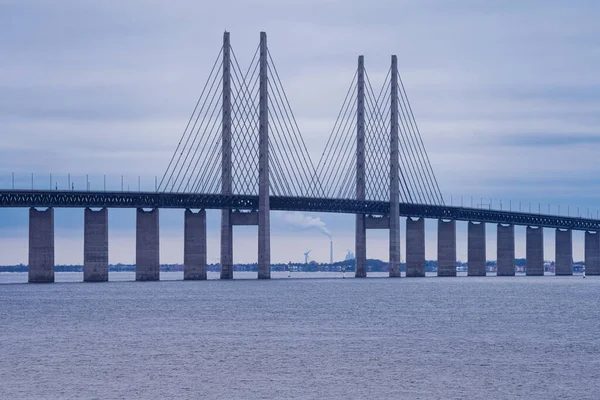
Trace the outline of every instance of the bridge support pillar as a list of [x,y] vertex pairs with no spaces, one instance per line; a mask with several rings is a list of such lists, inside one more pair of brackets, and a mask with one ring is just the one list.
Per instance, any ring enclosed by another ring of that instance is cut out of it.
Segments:
[[586,231],[585,234],[585,271],[586,275],[600,275],[600,232],[594,232]]
[[497,276],[515,276],[515,249],[514,228],[514,224],[507,225],[499,224],[497,226]]
[[94,211],[87,207],[84,212],[84,282],[97,282],[108,281],[109,266],[108,263],[108,208],[103,208],[98,211]]
[[29,244],[28,281],[31,283],[47,283],[54,282],[54,211],[52,207],[44,211],[39,211],[32,207],[29,214]]
[[270,279],[270,214],[269,191],[269,153],[268,108],[268,90],[267,37],[265,32],[260,32],[259,85],[259,160],[258,164],[259,168],[259,198],[258,221],[258,279]]
[[355,247],[355,277],[362,278],[367,276],[366,271],[366,216],[363,214],[356,214]]
[[570,229],[564,230],[556,229],[555,234],[555,275],[572,275],[573,273],[572,241],[572,230]]
[[[397,56],[392,54],[391,59],[390,92],[390,204],[390,225],[389,229],[390,251],[389,262],[390,268],[389,277],[401,277],[400,265],[401,261],[400,252],[400,217],[399,213],[400,191],[399,143],[399,125],[398,79]],[[407,272],[406,276],[409,276],[408,268],[408,255],[410,251],[418,258],[413,261],[417,267],[411,272],[416,274],[410,276],[424,276],[424,237],[422,243],[419,242],[420,238],[419,227],[423,222],[416,221],[414,237],[415,241],[413,250],[407,250]],[[421,248],[422,246],[423,260],[422,275],[421,274],[420,260],[421,256]],[[407,220],[407,231],[409,225],[410,217]],[[407,235],[407,244],[409,239]]]
[[[356,196],[357,200],[365,200],[365,127],[364,104],[364,58],[362,55],[358,57],[357,82],[357,98],[356,121],[356,146]],[[357,213],[355,225],[355,277],[359,278],[366,277],[366,215]]]
[[389,277],[401,277],[401,270],[400,266],[401,262],[400,235],[400,227],[399,206],[393,202],[390,202],[391,209],[397,212],[391,211],[389,217]]
[[220,279],[233,279],[233,235],[232,210],[226,209],[222,210],[221,223],[220,261]]
[[544,276],[544,264],[543,241],[543,227],[537,227],[527,226],[526,231],[526,275],[531,276]]
[[154,281],[159,280],[160,271],[159,248],[159,209],[154,209],[147,212],[138,207],[136,215],[136,281]]
[[437,276],[457,276],[456,265],[456,220],[445,221],[440,219],[438,222],[438,268]]
[[[232,137],[231,122],[231,92],[230,49],[231,51],[229,32],[225,32],[223,37],[222,96],[222,137],[221,150],[222,154],[221,159],[221,194],[226,195],[232,195]],[[233,279],[233,227],[230,209],[223,209],[221,218],[220,253],[220,279]]]
[[484,222],[477,223],[470,221],[468,223],[468,276],[486,276],[486,226]]
[[424,218],[420,218],[413,220],[410,216],[406,220],[406,277],[425,277],[425,237]]
[[184,280],[203,280],[207,279],[206,262],[207,258],[206,227],[206,211],[203,209],[195,213],[186,208],[184,216]]

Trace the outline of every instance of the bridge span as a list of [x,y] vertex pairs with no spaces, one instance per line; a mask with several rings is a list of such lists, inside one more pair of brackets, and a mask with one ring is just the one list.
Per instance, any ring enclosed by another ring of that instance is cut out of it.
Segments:
[[108,208],[136,208],[136,280],[159,280],[159,209],[170,208],[185,209],[184,256],[184,279],[206,279],[206,209],[221,209],[220,250],[221,279],[233,278],[233,225],[258,225],[258,279],[270,279],[270,210],[342,213],[355,214],[355,277],[366,277],[366,233],[369,228],[389,230],[389,277],[400,277],[400,217],[406,217],[406,277],[425,276],[425,218],[438,220],[438,276],[456,276],[456,221],[468,221],[468,276],[486,275],[486,223],[498,224],[498,275],[515,275],[514,225],[527,226],[526,249],[528,275],[544,275],[543,228],[556,228],[557,275],[572,275],[572,230],[585,230],[585,261],[587,275],[600,274],[600,220],[507,211],[446,206],[398,70],[398,58],[392,54],[390,68],[380,90],[373,90],[363,57],[359,55],[357,68],[318,165],[313,164],[267,44],[267,34],[261,31],[259,44],[248,69],[242,69],[231,46],[229,33],[225,31],[221,49],[199,98],[164,174],[155,192],[123,192],[7,190],[0,191],[0,207],[29,207],[29,282],[54,282],[54,207],[85,208],[84,231],[84,281],[108,281]]
[[[0,190],[0,207],[41,208],[136,208],[152,209],[159,208],[184,209],[229,209],[243,211],[257,211],[259,207],[258,196],[250,195],[195,194],[189,193],[76,191],[31,190]],[[478,208],[438,205],[399,203],[399,216],[406,217],[506,224],[586,231],[600,231],[600,220],[585,218],[536,213],[482,209]],[[303,197],[270,196],[270,209],[276,211],[292,211],[358,214],[373,216],[387,216],[390,211],[390,203],[384,201]]]
[[[29,236],[29,282],[54,282],[54,208],[84,208],[84,281],[108,281],[108,208],[136,208],[136,280],[159,280],[159,238],[158,209],[185,209],[184,254],[184,280],[206,279],[206,209],[230,209],[232,225],[256,225],[258,221],[259,196],[139,192],[47,191],[41,190],[0,190],[0,207],[30,207]],[[600,220],[561,216],[460,207],[399,203],[399,215],[407,218],[406,231],[406,277],[425,276],[425,240],[424,219],[438,219],[438,276],[456,276],[456,221],[468,221],[468,276],[486,276],[486,223],[497,224],[497,263],[499,276],[515,276],[515,249],[514,225],[527,226],[526,243],[527,275],[544,275],[543,228],[556,228],[556,275],[572,275],[572,230],[585,231],[585,253],[586,271],[588,275],[600,275]],[[365,229],[389,229],[390,202],[343,199],[329,199],[270,196],[270,210],[362,214],[365,219]]]

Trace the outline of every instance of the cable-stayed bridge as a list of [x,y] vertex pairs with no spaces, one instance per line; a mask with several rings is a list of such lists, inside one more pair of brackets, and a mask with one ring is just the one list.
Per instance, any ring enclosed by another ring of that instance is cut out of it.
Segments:
[[267,43],[266,33],[261,33],[260,42],[248,66],[241,66],[230,43],[229,33],[225,32],[222,46],[164,174],[154,192],[121,192],[9,190],[0,191],[0,207],[30,207],[29,238],[29,282],[50,282],[54,280],[54,207],[85,207],[84,281],[108,280],[108,208],[137,208],[136,251],[136,280],[159,280],[159,243],[158,210],[162,208],[185,208],[184,279],[206,279],[206,209],[221,209],[221,279],[233,278],[233,225],[258,225],[258,278],[270,278],[270,210],[289,210],[356,214],[356,277],[366,277],[366,230],[371,229],[389,229],[389,269],[391,277],[400,277],[400,217],[407,217],[406,240],[407,276],[425,276],[425,218],[438,219],[438,276],[456,276],[456,221],[468,221],[468,275],[485,276],[485,223],[498,223],[498,275],[514,275],[514,225],[527,225],[527,275],[543,275],[543,227],[556,228],[556,252],[557,274],[572,274],[572,230],[585,230],[586,269],[588,274],[600,274],[600,220],[496,210],[447,206],[441,193],[398,69],[396,56],[391,56],[391,64],[381,88],[373,88],[362,55],[320,159],[313,160],[307,148]]

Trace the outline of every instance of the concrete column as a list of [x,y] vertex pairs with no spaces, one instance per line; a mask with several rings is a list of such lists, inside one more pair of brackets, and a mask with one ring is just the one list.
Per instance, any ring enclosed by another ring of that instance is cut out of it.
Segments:
[[138,207],[136,215],[136,281],[148,281],[159,280],[160,271],[159,250],[159,209],[154,209],[147,212]]
[[29,219],[29,250],[28,273],[28,281],[31,283],[45,283],[54,282],[54,212],[52,207],[44,211],[39,211],[34,208],[30,208]]
[[600,275],[600,234],[596,232],[585,231],[585,271],[586,275]]
[[456,265],[456,220],[445,221],[443,220],[438,220],[438,269],[437,276],[457,276]]
[[355,233],[355,277],[362,278],[367,276],[366,271],[366,221],[365,223],[366,216],[363,214],[356,214]]
[[515,258],[515,250],[514,227],[512,224],[507,225],[497,224],[497,276],[515,276],[515,266],[514,262]]
[[103,208],[98,211],[94,211],[87,207],[84,212],[84,281],[89,282],[97,282],[108,281],[109,264],[108,263],[108,208]]
[[[232,153],[231,108],[231,91],[230,58],[230,43],[229,32],[225,32],[223,42],[223,73],[222,84],[223,88],[222,97],[222,152],[221,159],[222,163],[221,180],[222,185],[221,192],[224,195],[232,195]],[[222,209],[221,228],[220,257],[221,273],[221,279],[233,279],[233,227],[231,221],[231,209]]]
[[[400,234],[399,197],[399,144],[398,121],[398,84],[397,57],[392,54],[391,62],[390,119],[390,203],[389,226],[389,260],[390,268],[389,273],[390,277],[400,277]],[[424,276],[424,240],[422,244],[423,250],[423,275],[421,275],[420,266],[420,261],[415,260],[417,268],[412,276]],[[420,244],[414,243],[416,255],[420,256]],[[408,253],[414,250],[407,250],[407,264],[408,266]],[[407,277],[409,275],[407,266]]]
[[543,228],[527,226],[526,231],[526,275],[531,276],[540,276],[544,275],[543,232]]
[[221,225],[220,259],[220,279],[233,279],[233,226],[231,223],[231,210],[222,210]]
[[269,145],[268,122],[268,89],[267,38],[265,32],[260,32],[260,56],[259,61],[260,65],[259,76],[259,199],[258,222],[258,279],[270,279],[270,215],[269,192]]
[[[359,56],[358,60],[357,83],[357,103],[356,118],[357,140],[356,165],[356,196],[357,200],[365,200],[365,127],[364,104],[364,56]],[[355,225],[355,277],[366,277],[366,223],[364,214],[357,214]]]
[[420,218],[416,220],[408,217],[406,221],[406,277],[425,277],[425,237],[424,218]]
[[468,224],[468,276],[486,276],[486,238],[485,223],[476,223],[469,221]]
[[186,208],[185,212],[184,231],[184,280],[203,280],[207,279],[207,272],[206,268],[207,256],[206,219],[206,211],[203,209],[196,213]]
[[571,229],[565,230],[556,229],[555,234],[555,275],[572,275],[573,273],[572,241],[572,233]]

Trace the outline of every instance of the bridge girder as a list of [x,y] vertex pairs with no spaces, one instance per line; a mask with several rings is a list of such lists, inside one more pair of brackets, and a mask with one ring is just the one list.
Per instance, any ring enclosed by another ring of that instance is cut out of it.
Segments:
[[[27,207],[83,208],[87,207],[128,208],[225,209],[258,210],[258,196],[248,195],[197,194],[177,193],[133,192],[54,191],[22,190],[0,190],[0,207]],[[400,203],[399,210],[400,216],[465,221],[477,221],[489,223],[498,223],[589,231],[600,231],[600,220],[583,218],[494,210],[488,210],[460,207]],[[389,202],[347,199],[270,196],[270,210],[382,215],[389,214]]]

